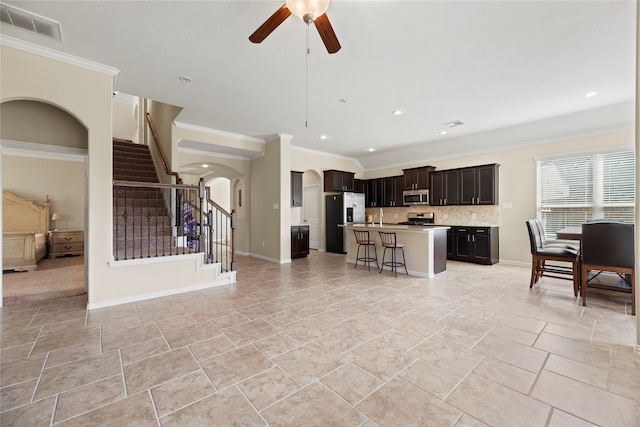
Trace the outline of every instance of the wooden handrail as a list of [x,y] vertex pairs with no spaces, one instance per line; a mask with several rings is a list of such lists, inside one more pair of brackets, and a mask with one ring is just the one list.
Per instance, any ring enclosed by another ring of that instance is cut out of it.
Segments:
[[156,133],[151,120],[150,114],[147,111],[145,115],[146,116],[146,120],[149,126],[155,145],[157,151],[159,155],[164,168],[165,174],[175,176],[177,184],[181,184],[182,181],[177,172],[171,171],[169,169],[166,161],[162,151],[159,145]]

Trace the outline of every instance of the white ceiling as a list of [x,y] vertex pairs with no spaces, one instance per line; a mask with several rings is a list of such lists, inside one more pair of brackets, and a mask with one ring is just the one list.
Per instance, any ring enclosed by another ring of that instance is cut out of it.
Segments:
[[[2,24],[0,33],[119,69],[118,91],[184,107],[176,122],[267,140],[280,132],[294,136],[292,145],[358,159],[366,170],[572,136],[633,128],[634,111],[636,2],[632,1],[358,1],[332,0],[327,13],[343,49],[329,56],[312,25],[309,35],[311,54],[305,58],[306,24],[292,15],[261,44],[252,44],[247,37],[285,1],[9,1],[5,2],[61,23],[62,42]],[[305,127],[305,63],[308,59],[308,127]],[[455,120],[466,123],[440,136],[444,123]],[[191,84],[180,83],[178,76],[190,76]],[[589,91],[598,91],[592,99],[583,97]],[[396,108],[405,112],[400,117],[391,114]]]

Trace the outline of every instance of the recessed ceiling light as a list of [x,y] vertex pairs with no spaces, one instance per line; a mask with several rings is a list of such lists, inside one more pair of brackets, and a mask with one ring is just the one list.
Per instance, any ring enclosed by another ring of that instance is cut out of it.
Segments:
[[592,92],[589,92],[584,95],[586,97],[584,98],[589,98],[594,96],[598,93],[594,91],[590,91]]
[[398,116],[403,114],[404,113],[400,110],[394,110],[393,113],[394,115]]
[[443,123],[444,126],[451,128],[463,125],[464,124],[462,121],[458,120],[454,120],[446,123]]
[[321,134],[319,138],[322,140],[324,140],[328,138],[328,136],[323,134],[322,136]]
[[446,130],[441,131],[439,133],[440,135],[444,135],[448,133]]
[[192,78],[191,78],[187,76],[179,76],[178,79],[180,81],[183,83],[187,84],[192,82]]
[[208,168],[210,166],[207,164],[202,164],[203,169],[204,168]]
[[370,152],[374,152],[375,150],[375,148],[369,148],[368,151]]

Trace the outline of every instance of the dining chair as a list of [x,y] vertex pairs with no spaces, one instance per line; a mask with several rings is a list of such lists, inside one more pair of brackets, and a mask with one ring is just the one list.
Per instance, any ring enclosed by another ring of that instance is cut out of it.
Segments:
[[581,280],[581,295],[584,307],[586,304],[588,294],[592,294],[627,299],[631,299],[631,313],[635,316],[635,267],[634,244],[634,225],[617,222],[606,222],[601,221],[582,224],[582,257]]
[[528,219],[526,223],[530,241],[530,247],[532,258],[532,269],[530,283],[530,288],[539,281],[540,277],[548,277],[569,280],[573,281],[574,296],[578,297],[580,266],[579,250],[573,247],[551,246],[544,246],[544,241],[542,236],[536,223],[537,219]]
[[580,245],[578,241],[558,240],[547,240],[545,231],[544,226],[541,220],[537,218],[532,219],[536,227],[539,234],[542,247],[552,247],[571,248],[576,250],[580,250]]

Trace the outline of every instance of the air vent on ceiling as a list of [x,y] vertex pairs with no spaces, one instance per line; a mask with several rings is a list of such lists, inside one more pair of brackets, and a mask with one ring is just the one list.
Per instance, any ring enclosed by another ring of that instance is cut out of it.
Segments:
[[458,120],[454,120],[454,121],[443,123],[443,125],[448,127],[451,128],[463,125],[464,124],[462,121]]
[[42,35],[61,41],[62,41],[60,27],[59,23],[50,19],[40,16],[14,6],[3,3],[0,6],[0,14],[1,22],[7,24],[11,25]]

